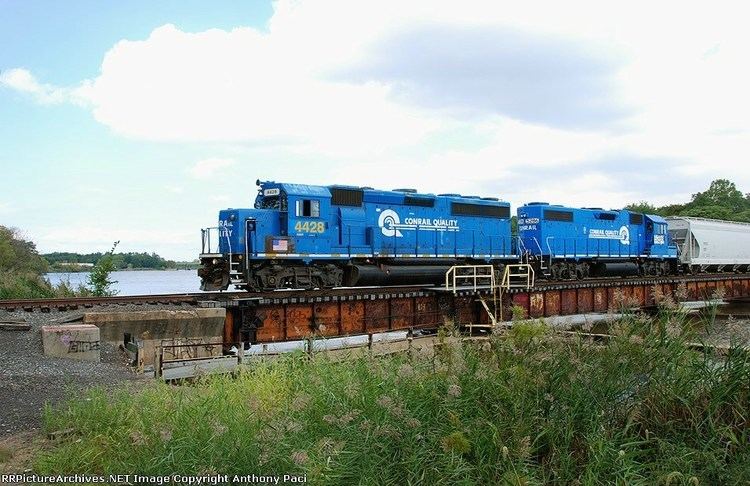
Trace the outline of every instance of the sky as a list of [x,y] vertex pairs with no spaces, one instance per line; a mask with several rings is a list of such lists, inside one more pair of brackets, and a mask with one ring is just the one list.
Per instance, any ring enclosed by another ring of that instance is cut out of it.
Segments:
[[499,197],[517,206],[530,201],[613,208],[644,199],[657,205],[686,201],[716,178],[730,178],[744,192],[750,192],[750,72],[748,8],[743,2],[657,2],[351,1],[129,0],[0,0],[0,224],[19,228],[42,251],[107,251],[117,239],[122,251],[154,251],[167,258],[192,261],[200,251],[200,228],[215,225],[221,207],[253,207],[256,179],[315,184],[346,184]]

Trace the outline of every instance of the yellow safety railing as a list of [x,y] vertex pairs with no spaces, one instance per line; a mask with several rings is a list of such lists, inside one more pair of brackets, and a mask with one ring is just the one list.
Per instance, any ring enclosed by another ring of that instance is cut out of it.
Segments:
[[534,286],[535,274],[533,267],[529,264],[510,264],[505,267],[500,287],[505,289],[516,288],[522,288],[529,289]]
[[493,290],[496,285],[494,270],[494,265],[458,265],[452,267],[446,272],[445,281],[445,286],[446,290],[452,290],[455,295],[458,286],[465,288],[472,287],[474,291],[481,287],[488,287]]

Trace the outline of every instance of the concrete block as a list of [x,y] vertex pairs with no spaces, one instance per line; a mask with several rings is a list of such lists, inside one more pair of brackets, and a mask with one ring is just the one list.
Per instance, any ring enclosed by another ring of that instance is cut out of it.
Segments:
[[102,340],[118,345],[124,342],[126,333],[130,336],[130,341],[138,344],[140,353],[139,362],[143,365],[153,365],[156,348],[160,346],[164,347],[164,360],[217,356],[222,355],[222,346],[213,344],[221,344],[223,339],[226,310],[222,308],[198,308],[186,310],[158,310],[121,312],[96,312],[84,313],[83,323],[97,326],[100,330]]
[[222,346],[223,340],[221,336],[210,337],[205,335],[204,337],[186,338],[177,338],[157,340],[153,339],[137,340],[140,349],[142,365],[153,365],[156,351],[158,346],[162,347],[164,351],[163,356],[164,361],[222,356]]
[[94,325],[78,324],[77,325],[55,326],[42,326],[41,332],[44,354],[50,356],[93,361],[100,361],[100,329]]
[[122,312],[90,312],[84,314],[83,323],[97,326],[100,330],[102,340],[116,344],[122,343],[127,332],[131,337],[143,340],[152,339],[156,340],[223,336],[224,321],[226,313],[225,309],[219,308],[198,308],[187,310],[158,310]]

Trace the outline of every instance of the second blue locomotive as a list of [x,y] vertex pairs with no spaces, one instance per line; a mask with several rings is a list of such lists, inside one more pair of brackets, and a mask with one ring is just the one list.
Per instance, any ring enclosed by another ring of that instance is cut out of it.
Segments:
[[663,275],[677,273],[677,250],[669,238],[667,221],[663,217],[622,210],[618,211],[599,208],[573,208],[543,203],[530,203],[517,209],[518,219],[519,251],[523,260],[533,264],[538,272],[549,275],[554,280],[575,278],[582,279],[592,276],[635,275]]
[[232,284],[239,288],[258,290],[408,283],[431,283],[440,281],[452,265],[468,263],[491,263],[501,270],[503,264],[518,258],[511,233],[510,204],[493,198],[484,198],[454,194],[422,194],[410,189],[383,191],[366,187],[306,185],[258,181],[259,190],[253,209],[229,209],[220,211],[218,233],[210,242],[210,232],[204,231],[204,245],[199,272],[203,290],[222,290]]

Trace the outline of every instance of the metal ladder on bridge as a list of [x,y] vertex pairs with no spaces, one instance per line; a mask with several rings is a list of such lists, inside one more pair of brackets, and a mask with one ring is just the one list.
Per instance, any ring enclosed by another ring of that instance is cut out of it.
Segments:
[[[495,275],[495,267],[492,265],[463,265],[451,267],[446,273],[446,279],[445,286],[447,290],[452,290],[454,296],[461,287],[457,284],[462,281],[470,281],[472,290],[475,292],[488,289],[491,293],[494,312],[491,310],[487,302],[480,292],[477,294],[478,298],[477,301],[481,303],[487,314],[491,324],[479,324],[469,323],[468,327],[471,334],[475,328],[480,329],[490,330],[497,325],[497,291],[498,287]],[[464,289],[470,288],[467,284]]]
[[[480,292],[477,296],[477,301],[481,304],[488,316],[491,324],[475,324],[471,323],[467,326],[470,333],[475,329],[491,329],[499,325],[499,321],[502,321],[502,296],[504,290],[517,289],[530,289],[534,286],[535,274],[533,267],[527,263],[506,265],[500,283],[495,278],[494,265],[475,265],[453,266],[446,273],[445,289],[452,290],[454,296],[461,287],[457,285],[459,281],[471,280],[473,291],[487,289],[491,292],[492,311],[487,300]],[[487,282],[486,286],[478,285],[478,282]],[[498,320],[498,307],[501,312]]]

